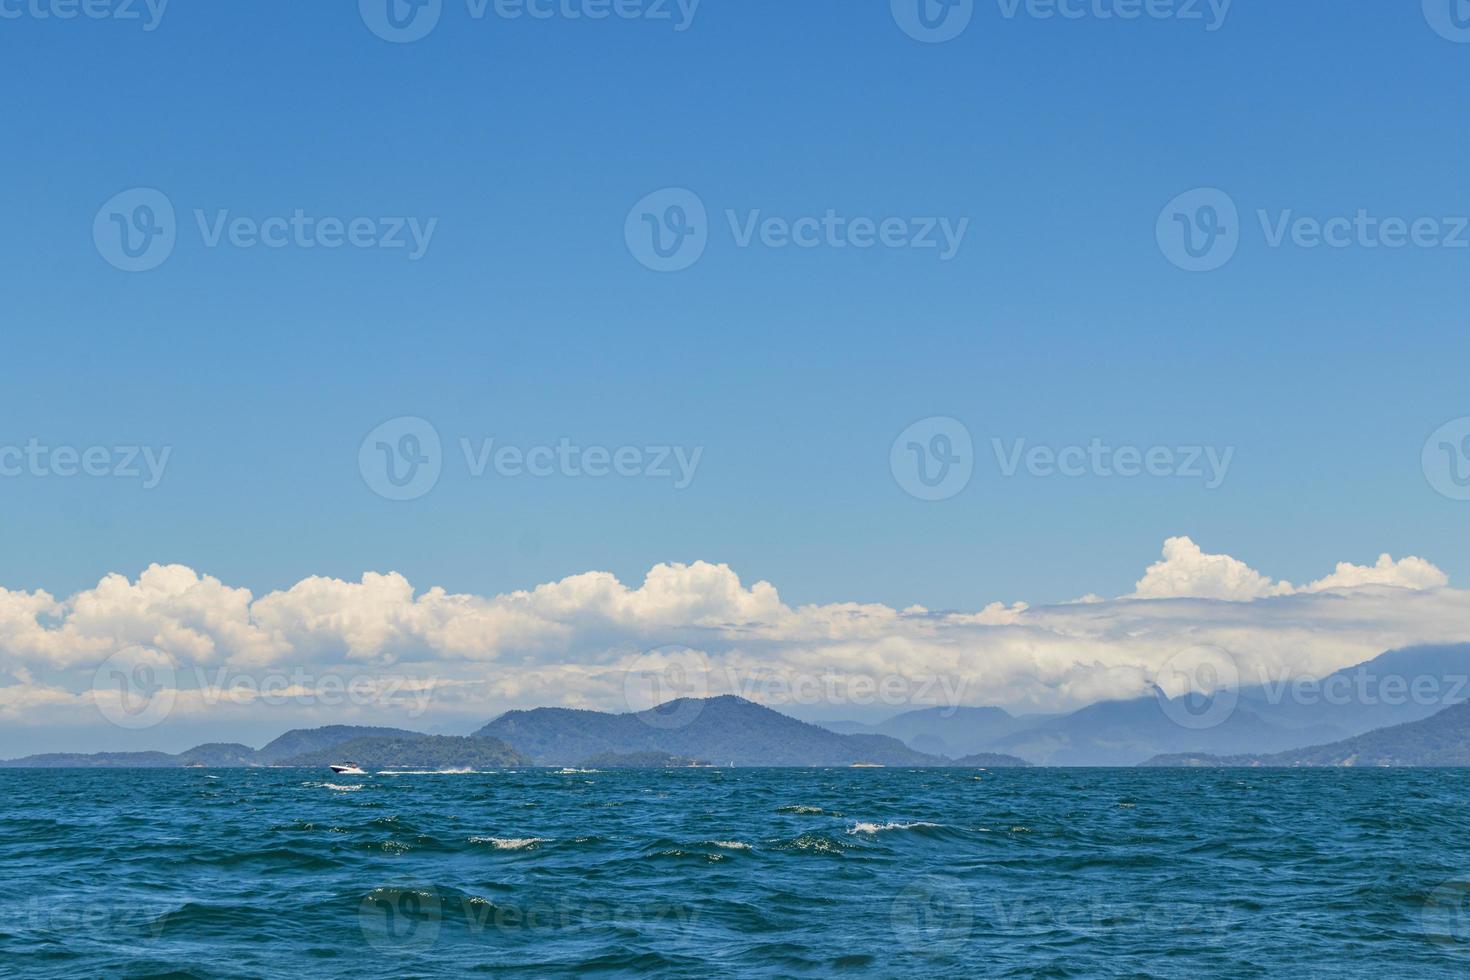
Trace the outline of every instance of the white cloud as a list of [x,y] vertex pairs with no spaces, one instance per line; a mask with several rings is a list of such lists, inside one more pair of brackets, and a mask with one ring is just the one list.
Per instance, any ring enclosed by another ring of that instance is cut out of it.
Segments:
[[[0,717],[29,724],[56,723],[87,706],[92,671],[110,654],[134,644],[165,651],[178,666],[179,711],[198,718],[249,710],[261,699],[222,702],[196,693],[202,685],[290,674],[282,690],[305,706],[292,724],[344,718],[301,694],[325,678],[356,678],[370,689],[404,679],[433,686],[432,713],[484,719],[507,707],[550,703],[623,710],[628,666],[644,651],[672,645],[688,646],[708,657],[715,688],[779,704],[795,678],[849,692],[877,678],[908,678],[906,690],[918,704],[955,701],[1058,711],[1102,698],[1144,694],[1159,667],[1184,648],[1209,643],[1235,656],[1243,677],[1318,676],[1405,644],[1470,640],[1470,593],[1450,589],[1445,574],[1424,559],[1380,557],[1371,567],[1346,563],[1302,589],[1271,578],[1228,555],[1206,553],[1187,537],[1170,538],[1131,596],[1046,606],[994,602],[967,613],[849,603],[789,607],[767,581],[747,585],[725,564],[657,564],[636,588],[600,571],[492,597],[416,590],[403,575],[370,573],[355,582],[315,577],[258,598],[180,565],[150,566],[134,581],[115,574],[60,602],[45,592],[0,591],[0,678]],[[351,717],[372,718],[372,709],[358,707]]]
[[1275,581],[1230,555],[1205,553],[1190,537],[1181,536],[1166,539],[1162,560],[1151,565],[1137,584],[1131,598],[1205,598],[1236,601],[1246,601],[1265,597],[1379,586],[1424,590],[1448,585],[1448,577],[1437,567],[1421,558],[1411,556],[1396,562],[1389,554],[1382,554],[1374,566],[1360,566],[1341,561],[1332,574],[1299,589],[1285,581]]
[[1374,566],[1359,566],[1346,562],[1339,563],[1334,573],[1307,586],[1306,591],[1316,592],[1334,589],[1351,589],[1374,585],[1414,589],[1431,589],[1448,585],[1448,576],[1432,564],[1418,557],[1408,557],[1396,562],[1387,554],[1382,554]]
[[1162,560],[1150,566],[1136,585],[1132,598],[1146,599],[1187,597],[1232,600],[1249,600],[1292,591],[1289,583],[1276,583],[1239,560],[1227,555],[1206,554],[1189,537],[1168,538],[1164,544]]

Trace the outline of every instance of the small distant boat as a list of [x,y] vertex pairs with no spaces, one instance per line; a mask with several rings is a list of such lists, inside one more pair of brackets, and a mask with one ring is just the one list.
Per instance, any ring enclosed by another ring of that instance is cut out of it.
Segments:
[[334,764],[329,767],[335,774],[344,775],[366,775],[365,771],[354,763],[346,763],[342,764]]
[[887,767],[883,764],[865,762],[851,764],[850,768],[884,768]]

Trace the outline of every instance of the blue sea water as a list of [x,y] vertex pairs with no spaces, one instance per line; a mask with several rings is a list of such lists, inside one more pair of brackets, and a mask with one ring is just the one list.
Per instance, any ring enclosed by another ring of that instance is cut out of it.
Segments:
[[1390,770],[709,770],[336,775],[306,770],[0,771],[0,871],[8,906],[0,920],[0,974],[21,977],[242,977],[599,976],[1368,977],[1466,976],[1470,965],[1470,772]]

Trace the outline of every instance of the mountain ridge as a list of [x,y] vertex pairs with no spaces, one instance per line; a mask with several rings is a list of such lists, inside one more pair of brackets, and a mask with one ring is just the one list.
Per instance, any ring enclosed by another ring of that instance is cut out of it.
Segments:
[[[679,698],[647,711],[617,714],[565,708],[541,708],[503,713],[476,732],[474,737],[497,737],[532,757],[538,765],[572,766],[597,756],[654,753],[741,767],[888,765],[899,766],[952,766],[950,759],[917,751],[888,736],[868,734],[843,735],[731,694],[705,699]],[[1009,764],[1027,764],[1016,757]]]
[[1261,768],[1392,767],[1449,768],[1470,767],[1470,702],[1450,706],[1427,718],[1378,729],[1336,742],[1266,755],[1214,755],[1190,753],[1172,753],[1155,756],[1140,765],[1153,768]]

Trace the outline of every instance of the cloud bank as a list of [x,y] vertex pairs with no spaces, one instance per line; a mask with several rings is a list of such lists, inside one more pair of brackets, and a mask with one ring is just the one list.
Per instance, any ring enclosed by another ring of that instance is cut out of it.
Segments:
[[[992,603],[968,613],[850,603],[789,606],[770,582],[743,583],[731,567],[704,562],[657,564],[637,587],[594,571],[524,590],[489,597],[417,589],[399,573],[367,573],[358,582],[316,577],[259,597],[181,565],[150,566],[134,579],[111,573],[90,589],[60,600],[42,591],[0,591],[0,720],[13,725],[79,724],[98,717],[94,678],[110,658],[138,646],[157,651],[176,667],[177,715],[196,718],[226,717],[265,700],[261,679],[280,679],[272,702],[302,709],[293,725],[382,716],[377,703],[328,702],[311,696],[325,677],[352,678],[370,693],[389,687],[422,707],[429,718],[487,718],[509,707],[549,704],[624,710],[631,706],[629,676],[672,660],[704,672],[691,693],[737,692],[777,706],[817,699],[831,707],[887,681],[896,702],[996,704],[1024,710],[1063,710],[1096,700],[1144,694],[1163,665],[1185,648],[1208,644],[1230,652],[1247,676],[1319,676],[1406,644],[1470,640],[1470,593],[1452,589],[1444,573],[1423,558],[1381,556],[1371,565],[1342,564],[1304,587],[1271,578],[1228,555],[1207,553],[1187,537],[1175,537],[1127,596],[1044,606]],[[210,696],[206,684],[237,688],[240,697]]]

